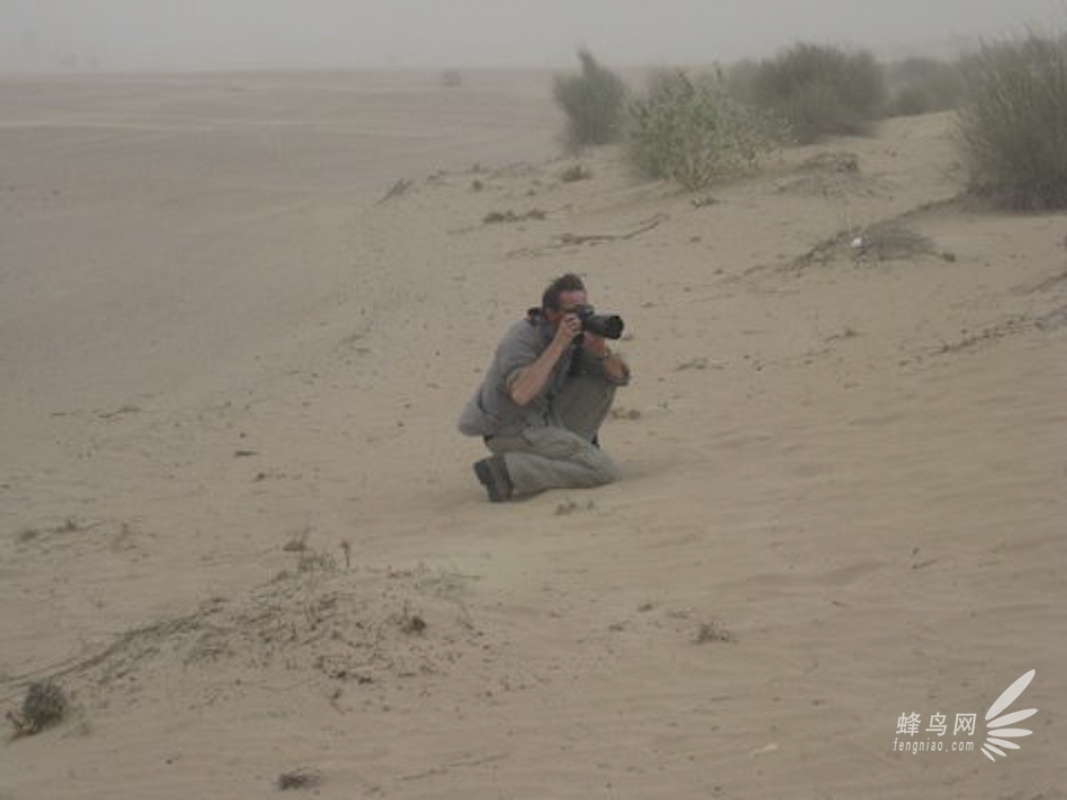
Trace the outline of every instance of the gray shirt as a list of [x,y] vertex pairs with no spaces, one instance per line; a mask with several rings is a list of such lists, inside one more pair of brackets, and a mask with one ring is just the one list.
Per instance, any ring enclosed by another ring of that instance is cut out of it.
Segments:
[[512,325],[501,339],[481,385],[464,407],[458,423],[459,430],[467,436],[510,436],[519,434],[526,427],[539,427],[555,424],[551,402],[571,374],[599,375],[609,380],[601,363],[587,354],[583,349],[572,347],[559,359],[541,391],[524,406],[518,405],[511,397],[510,388],[521,372],[532,364],[544,351],[553,339],[554,331],[550,323],[540,317],[528,316]]

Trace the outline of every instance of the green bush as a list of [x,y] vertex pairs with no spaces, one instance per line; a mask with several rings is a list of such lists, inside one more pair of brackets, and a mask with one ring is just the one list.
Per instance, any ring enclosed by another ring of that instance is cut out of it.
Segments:
[[930,58],[910,58],[889,65],[886,71],[890,97],[886,112],[888,116],[909,116],[956,108],[961,100],[963,81],[959,63],[950,63]]
[[556,76],[553,88],[554,99],[566,115],[565,142],[570,149],[578,150],[587,145],[600,145],[618,141],[622,137],[627,95],[625,84],[619,76],[599,64],[590,52],[582,50],[577,54],[581,64],[581,73],[576,75]]
[[1004,207],[1028,210],[1067,208],[1067,38],[1048,38],[1032,34],[1023,39],[986,45],[966,65],[963,103],[960,110],[960,133],[969,174],[970,189],[976,194],[988,197]]
[[654,75],[646,93],[630,105],[629,158],[641,173],[648,177],[675,180],[688,190],[695,191],[705,188],[718,178],[755,167],[761,157],[773,148],[773,130],[767,116],[731,98],[718,75],[692,78],[681,69]]
[[777,110],[789,124],[794,140],[803,144],[817,141],[830,134],[868,134],[872,122],[881,116],[886,98],[886,84],[884,72],[871,54],[865,51],[851,53],[836,47],[797,44],[773,60],[762,61],[752,80],[751,89],[755,102],[763,107]]

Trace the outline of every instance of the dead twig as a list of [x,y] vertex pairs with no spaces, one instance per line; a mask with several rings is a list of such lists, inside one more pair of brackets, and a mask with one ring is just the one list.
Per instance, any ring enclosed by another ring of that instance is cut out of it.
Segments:
[[405,193],[412,185],[412,181],[405,179],[398,179],[384,196],[377,201],[375,205],[381,205],[388,201]]
[[668,217],[664,215],[658,215],[641,223],[631,230],[619,233],[593,234],[582,234],[564,233],[559,236],[559,244],[566,245],[583,244],[593,242],[621,240],[627,240],[654,229]]

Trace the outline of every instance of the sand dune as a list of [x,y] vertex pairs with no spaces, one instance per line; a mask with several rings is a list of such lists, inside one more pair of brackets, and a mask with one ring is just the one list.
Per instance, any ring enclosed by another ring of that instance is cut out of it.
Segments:
[[[318,797],[1064,797],[1067,616],[1062,608],[1067,471],[1067,253],[1063,215],[1000,215],[964,202],[950,114],[886,122],[876,136],[789,150],[758,174],[697,197],[633,177],[612,148],[582,157],[590,179],[566,182],[546,74],[472,73],[448,90],[432,74],[303,74],[4,79],[0,128],[0,427],[0,699],[15,711],[31,682],[52,677],[70,693],[74,707],[62,725],[0,746],[0,797],[252,798],[272,794],[282,773],[305,777]],[[626,316],[624,348],[635,374],[602,438],[626,469],[624,481],[592,492],[553,492],[511,506],[488,505],[469,468],[482,446],[455,433],[454,420],[503,330],[557,273],[582,272],[598,305]],[[978,720],[1007,685],[1032,668],[1037,676],[1014,708],[1039,708],[1021,748],[992,764],[978,752],[894,753],[899,716],[978,712]]]

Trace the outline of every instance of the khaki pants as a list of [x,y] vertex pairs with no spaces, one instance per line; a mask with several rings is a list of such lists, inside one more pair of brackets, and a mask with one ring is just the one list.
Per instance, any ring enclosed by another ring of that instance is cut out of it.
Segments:
[[528,427],[518,436],[494,437],[485,442],[493,454],[503,455],[516,495],[530,494],[553,488],[585,488],[606,484],[618,479],[619,471],[613,460],[593,443],[613,401],[615,387],[597,376],[577,376],[567,380],[562,391],[553,401],[553,424],[543,427]]

